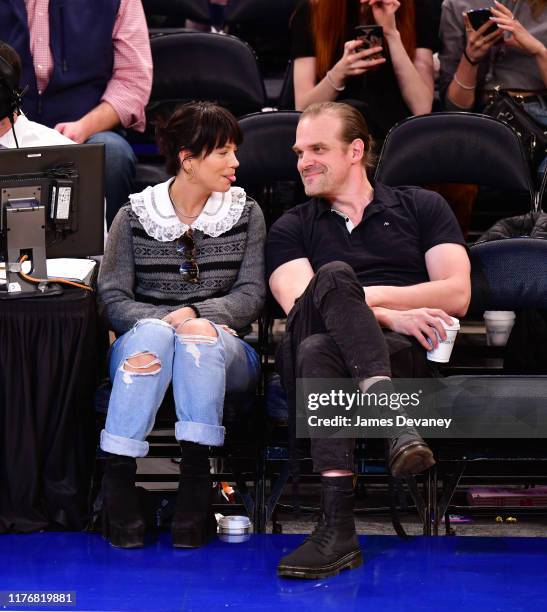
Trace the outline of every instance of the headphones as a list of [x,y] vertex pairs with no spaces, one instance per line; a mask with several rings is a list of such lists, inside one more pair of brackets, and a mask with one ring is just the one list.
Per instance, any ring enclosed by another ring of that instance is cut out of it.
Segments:
[[11,118],[14,113],[19,113],[20,109],[22,93],[18,87],[18,83],[13,68],[4,58],[0,56],[0,120],[6,117]]

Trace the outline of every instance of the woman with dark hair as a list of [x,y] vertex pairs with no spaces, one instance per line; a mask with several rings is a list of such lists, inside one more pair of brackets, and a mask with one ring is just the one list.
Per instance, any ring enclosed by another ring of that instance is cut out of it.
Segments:
[[[493,18],[478,29],[473,29],[467,11],[486,7],[488,3],[483,0],[445,0],[442,8],[441,29],[442,42],[440,86],[447,110],[481,111],[488,102],[497,87],[517,97],[526,111],[547,129],[547,0],[513,0],[495,1],[490,9]],[[547,167],[547,157],[540,168],[540,173]]]
[[[294,63],[294,87],[296,108],[301,111],[314,102],[355,100],[365,117],[373,136],[382,140],[394,124],[407,116],[428,113],[432,108],[434,87],[433,52],[437,35],[432,29],[433,18],[429,0],[343,0],[335,2],[328,0],[304,0],[297,8],[292,20],[291,31],[291,44]],[[355,26],[376,24],[383,28],[384,45],[362,50],[362,41],[356,38]],[[372,58],[381,51],[383,58]]]
[[237,166],[236,149],[243,138],[238,123],[230,112],[210,102],[183,104],[157,131],[159,144],[172,179],[130,196],[130,202],[119,211],[111,227],[98,281],[99,304],[110,326],[118,336],[111,349],[109,367],[113,385],[105,428],[101,433],[101,449],[107,453],[103,490],[104,498],[103,530],[113,546],[128,548],[143,546],[145,527],[135,489],[136,457],[145,457],[149,449],[146,440],[168,387],[172,385],[177,418],[175,433],[182,452],[181,471],[175,515],[171,526],[174,547],[200,547],[215,531],[216,524],[211,510],[208,447],[224,444],[222,420],[225,392],[253,391],[259,375],[259,358],[253,349],[240,338],[260,313],[265,295],[263,255],[266,226],[259,206],[234,184]]

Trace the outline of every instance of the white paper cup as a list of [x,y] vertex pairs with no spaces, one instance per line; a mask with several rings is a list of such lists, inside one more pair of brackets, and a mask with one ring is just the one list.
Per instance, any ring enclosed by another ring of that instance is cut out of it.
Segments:
[[250,519],[246,516],[223,516],[218,523],[218,535],[220,540],[231,543],[240,543],[246,541],[250,538],[252,525]]
[[439,341],[438,348],[427,351],[427,358],[428,360],[440,363],[446,363],[449,361],[457,334],[460,329],[460,324],[458,319],[452,316],[452,325],[447,324],[444,320],[439,319],[446,331],[447,336],[446,340],[443,340],[437,335]]
[[515,313],[512,311],[484,311],[484,318],[486,329],[486,342],[488,346],[505,346],[507,342],[515,320]]

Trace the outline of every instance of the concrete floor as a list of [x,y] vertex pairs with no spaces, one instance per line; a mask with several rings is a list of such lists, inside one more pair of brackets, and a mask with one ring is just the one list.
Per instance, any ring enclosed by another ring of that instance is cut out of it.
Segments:
[[[467,536],[498,537],[547,537],[547,507],[541,515],[527,513],[525,509],[521,511],[508,511],[503,507],[486,516],[480,511],[454,516],[451,525],[456,535]],[[277,524],[281,526],[282,533],[291,534],[310,533],[315,523],[315,515],[310,512],[303,512],[299,517],[286,510],[284,505],[292,502],[290,486],[285,488],[280,500],[282,507],[276,512],[275,519]],[[389,511],[365,514],[356,513],[356,527],[359,535],[394,535]],[[385,486],[373,484],[366,487],[365,492],[358,496],[356,502],[356,508],[388,507],[387,493]],[[139,460],[139,474],[172,474],[174,480],[179,472],[178,465],[169,459],[150,459]],[[303,507],[317,507],[319,503],[319,485],[314,483],[303,483],[301,487],[300,500]],[[422,526],[415,512],[401,513],[402,524],[408,535],[422,535]],[[152,490],[176,490],[176,481],[168,483],[162,482],[150,482],[142,483],[145,488]],[[465,490],[459,490],[458,501],[465,501]],[[267,530],[270,534],[273,528],[272,521],[268,521]],[[440,527],[441,536],[445,534],[444,523]],[[516,522],[507,522],[508,517],[516,518]],[[496,517],[501,517],[502,521],[496,521]],[[470,522],[460,522],[462,518]],[[226,513],[230,513],[228,505]]]

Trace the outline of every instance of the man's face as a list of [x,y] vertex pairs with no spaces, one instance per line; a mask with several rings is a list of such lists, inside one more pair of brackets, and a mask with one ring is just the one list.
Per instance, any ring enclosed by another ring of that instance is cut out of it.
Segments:
[[330,198],[334,197],[342,191],[347,180],[352,163],[352,155],[351,148],[339,138],[341,130],[341,120],[334,114],[326,112],[319,115],[306,117],[298,124],[295,144],[293,148],[298,157],[297,167],[302,179],[306,194],[311,197],[323,197]]

